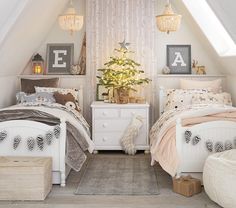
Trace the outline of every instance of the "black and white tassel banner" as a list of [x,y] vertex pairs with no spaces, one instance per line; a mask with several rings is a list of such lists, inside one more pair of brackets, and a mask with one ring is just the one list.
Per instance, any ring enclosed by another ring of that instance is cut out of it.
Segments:
[[185,138],[185,142],[188,143],[190,142],[192,134],[192,132],[188,130],[186,130],[184,134]]
[[0,131],[0,142],[1,142],[6,139],[8,135],[7,131],[3,130],[4,131]]
[[29,151],[33,151],[35,147],[35,143],[36,143],[34,138],[31,137],[27,139],[27,146]]
[[20,137],[19,135],[15,137],[13,141],[13,148],[15,151],[18,147],[21,141],[21,135]]

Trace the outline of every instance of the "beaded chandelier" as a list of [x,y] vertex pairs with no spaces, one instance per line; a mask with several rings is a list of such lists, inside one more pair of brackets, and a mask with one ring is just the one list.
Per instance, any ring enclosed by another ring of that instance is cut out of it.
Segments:
[[73,34],[73,32],[78,31],[82,28],[83,24],[83,16],[81,16],[77,15],[75,8],[74,9],[73,4],[72,0],[71,0],[69,8],[66,10],[65,14],[61,15],[58,17],[58,21],[60,26],[63,30],[67,30],[70,31],[71,34]]
[[167,32],[168,35],[171,32],[177,31],[179,28],[181,21],[181,17],[183,16],[174,13],[173,11],[170,3],[169,0],[168,0],[163,13],[164,14],[156,16],[157,25],[158,29],[162,32]]

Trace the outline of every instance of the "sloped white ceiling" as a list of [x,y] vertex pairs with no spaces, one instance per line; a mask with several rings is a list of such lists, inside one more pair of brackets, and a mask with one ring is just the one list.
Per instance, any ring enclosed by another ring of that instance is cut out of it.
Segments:
[[236,43],[236,24],[235,26],[236,14],[235,10],[236,8],[236,1],[234,0],[207,0],[208,3],[217,16],[224,26],[228,32],[231,36],[235,43]]
[[[1,8],[0,13],[1,13],[0,18],[2,24],[11,22],[11,24],[6,24],[12,28],[5,28],[5,30],[0,32],[4,37],[0,43],[0,60],[1,66],[4,66],[4,68],[1,67],[0,76],[4,76],[15,75],[19,74],[29,61],[31,57],[39,47],[49,32],[56,20],[59,14],[62,13],[68,1],[68,0],[24,0],[18,1],[20,0],[1,0],[0,7]],[[14,20],[13,16],[17,16],[18,17]],[[6,10],[6,12],[2,12]]]

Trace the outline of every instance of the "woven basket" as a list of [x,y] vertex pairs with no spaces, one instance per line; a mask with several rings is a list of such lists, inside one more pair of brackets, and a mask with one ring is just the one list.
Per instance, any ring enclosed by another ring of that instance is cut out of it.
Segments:
[[127,104],[129,101],[129,90],[124,89],[120,88],[121,89],[116,89],[115,92],[115,100],[117,104]]

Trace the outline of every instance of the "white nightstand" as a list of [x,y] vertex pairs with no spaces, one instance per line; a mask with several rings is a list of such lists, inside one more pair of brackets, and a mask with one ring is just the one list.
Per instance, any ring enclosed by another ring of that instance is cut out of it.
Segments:
[[134,115],[138,115],[142,116],[143,120],[143,125],[140,130],[137,138],[135,138],[135,142],[137,150],[145,150],[145,153],[149,153],[149,139],[148,135],[149,129],[149,104],[113,104],[101,102],[93,102],[91,106],[92,108],[92,138],[95,145],[95,149],[94,153],[98,153],[98,150],[123,150],[120,144],[120,140],[126,128],[129,124]]

